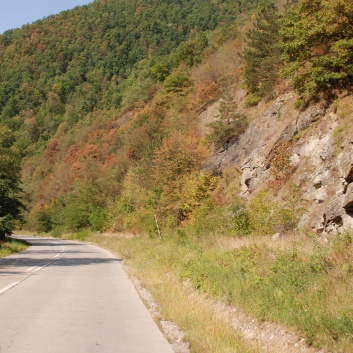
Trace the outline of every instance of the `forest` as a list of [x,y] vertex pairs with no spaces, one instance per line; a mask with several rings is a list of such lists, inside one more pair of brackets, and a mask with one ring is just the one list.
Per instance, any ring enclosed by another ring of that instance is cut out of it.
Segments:
[[[84,229],[124,231],[156,233],[155,214],[166,228],[178,227],[194,221],[198,212],[209,212],[215,207],[245,207],[241,202],[235,206],[233,198],[220,197],[224,175],[203,168],[210,155],[243,132],[248,123],[248,118],[237,110],[227,92],[234,79],[242,78],[247,93],[246,104],[250,106],[271,98],[285,75],[299,95],[297,106],[304,106],[318,100],[332,100],[336,93],[352,86],[352,5],[341,1],[299,1],[280,3],[281,10],[272,2],[244,1],[147,1],[101,0],[3,33],[0,37],[0,122],[2,131],[11,132],[11,145],[7,141],[8,137],[3,133],[2,141],[22,162],[21,176],[22,192],[15,214],[22,208],[27,208],[24,219],[27,228],[39,231],[72,232]],[[218,121],[211,123],[208,137],[201,136],[197,115],[206,107],[221,97],[223,101]],[[218,50],[236,37],[238,32],[244,39],[231,64]],[[251,232],[251,220],[245,222],[239,232]],[[249,21],[254,25],[242,34]],[[11,193],[20,191],[16,182]]]
[[[274,4],[254,1],[214,1],[205,3],[201,1],[105,1],[101,0],[4,33],[0,37],[0,121],[2,129],[9,130],[13,137],[12,148],[22,160],[23,203],[28,211],[25,215],[26,227],[39,231],[72,232],[89,227],[96,231],[105,230],[156,233],[155,214],[167,229],[194,222],[197,212],[213,212],[213,207],[245,207],[240,200],[224,197],[224,176],[204,167],[208,157],[217,149],[234,140],[247,126],[248,118],[237,110],[228,92],[234,80],[241,78],[247,91],[246,104],[251,106],[270,99],[287,76],[299,96],[297,106],[304,106],[319,100],[332,101],[337,93],[352,86],[352,5],[341,1],[303,1]],[[206,138],[200,132],[198,116],[203,109],[221,97],[223,101],[218,121],[211,123],[211,130]],[[234,47],[234,63],[218,50],[238,36],[238,50]],[[250,215],[244,211],[245,222],[239,232],[251,232]]]
[[[7,31],[0,36],[0,106],[1,126],[14,136],[13,148],[22,160],[23,200],[27,207],[26,226],[41,231],[73,231],[89,227],[96,229],[124,229],[126,221],[121,218],[137,219],[142,225],[152,209],[169,210],[176,216],[177,224],[186,214],[178,203],[181,195],[168,196],[162,185],[157,186],[153,181],[160,180],[167,187],[168,181],[158,172],[171,167],[171,178],[180,173],[178,189],[185,183],[183,175],[198,169],[207,147],[200,147],[179,166],[163,166],[163,153],[168,153],[169,144],[181,144],[183,133],[190,137],[190,143],[180,147],[180,156],[174,158],[183,158],[187,149],[192,149],[199,144],[198,132],[189,124],[195,117],[196,107],[179,119],[182,126],[176,127],[168,117],[172,102],[185,99],[194,84],[189,75],[191,68],[201,63],[204,55],[213,51],[226,40],[238,16],[258,5],[256,1],[237,2],[229,1],[206,2],[196,1],[95,1],[91,5],[79,7],[16,29]],[[143,176],[141,200],[133,201],[126,194],[139,173]],[[201,177],[201,183],[215,183],[206,175]],[[130,227],[141,230],[137,224]]]

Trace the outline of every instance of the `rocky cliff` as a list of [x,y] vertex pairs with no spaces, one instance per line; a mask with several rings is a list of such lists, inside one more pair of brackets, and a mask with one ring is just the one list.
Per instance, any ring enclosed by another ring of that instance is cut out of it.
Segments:
[[[303,111],[295,109],[295,94],[287,93],[270,102],[258,107],[246,131],[234,142],[224,146],[216,152],[208,163],[208,168],[215,173],[220,173],[226,168],[237,168],[240,172],[241,196],[249,200],[255,192],[265,187],[272,187],[280,200],[282,195],[292,187],[296,187],[304,211],[298,224],[299,228],[306,227],[322,235],[335,231],[340,231],[353,226],[353,135],[349,121],[353,114],[352,97],[348,96],[342,97],[328,107],[323,104],[313,105]],[[201,124],[204,126],[219,114],[219,101],[201,114]]]

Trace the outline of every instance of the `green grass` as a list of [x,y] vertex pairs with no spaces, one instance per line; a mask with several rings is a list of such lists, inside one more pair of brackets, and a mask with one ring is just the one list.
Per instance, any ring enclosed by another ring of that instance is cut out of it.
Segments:
[[[161,241],[142,236],[130,238],[116,237],[104,237],[98,234],[86,238],[121,254],[125,261],[134,268],[136,276],[141,279],[162,306],[162,314],[178,323],[187,333],[187,338],[193,345],[193,352],[245,352],[245,350],[232,348],[223,342],[234,342],[231,338],[225,339],[213,325],[213,331],[202,326],[195,330],[196,318],[191,319],[187,316],[198,310],[185,308],[188,297],[186,293],[175,301],[167,294],[185,290],[182,283],[188,281],[196,291],[210,297],[222,300],[257,318],[281,323],[294,328],[305,335],[308,344],[326,348],[333,352],[346,352],[353,351],[353,287],[353,245],[352,236],[348,234],[339,236],[329,244],[320,245],[315,238],[305,237],[277,242],[264,238],[248,238],[234,239],[208,236],[203,238],[188,238],[187,234],[176,233]],[[221,343],[227,347],[216,346]],[[223,326],[220,322],[216,327]]]
[[8,256],[12,254],[20,252],[26,249],[29,245],[24,242],[16,239],[9,238],[4,239],[6,240],[0,241],[0,258]]
[[242,340],[236,332],[223,317],[216,315],[208,303],[204,300],[204,296],[198,294],[191,288],[183,284],[180,274],[183,262],[188,255],[184,246],[180,246],[172,242],[162,242],[145,237],[114,237],[95,234],[85,239],[121,255],[133,275],[140,279],[144,287],[148,289],[158,304],[162,318],[175,322],[185,333],[185,338],[191,345],[191,353],[255,353],[259,351]]

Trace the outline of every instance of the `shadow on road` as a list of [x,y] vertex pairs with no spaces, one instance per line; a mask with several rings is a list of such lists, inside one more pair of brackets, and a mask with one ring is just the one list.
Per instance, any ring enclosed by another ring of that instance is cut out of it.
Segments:
[[[105,257],[98,252],[88,251],[87,245],[79,243],[69,242],[61,242],[56,239],[40,239],[26,238],[25,240],[31,244],[31,247],[21,253],[0,259],[0,276],[5,276],[23,273],[30,268],[56,266],[64,267],[77,266],[102,265],[120,262],[122,260],[114,257]],[[79,250],[78,245],[83,248]],[[48,247],[48,249],[43,249],[44,247]]]

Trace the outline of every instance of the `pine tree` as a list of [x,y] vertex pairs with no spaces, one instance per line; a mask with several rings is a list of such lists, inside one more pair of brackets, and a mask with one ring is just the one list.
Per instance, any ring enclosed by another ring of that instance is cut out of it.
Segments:
[[248,125],[248,120],[245,115],[238,113],[237,105],[231,95],[227,95],[220,101],[220,113],[217,120],[207,125],[212,128],[212,132],[208,136],[208,140],[214,144],[216,150],[223,147],[226,148],[230,144],[234,143],[240,135],[244,132]]
[[273,86],[277,76],[281,61],[281,49],[279,45],[280,39],[280,17],[278,9],[274,4],[269,4],[262,8],[256,17],[254,25],[247,33],[247,37],[246,41],[247,45],[241,55],[245,66],[243,73],[244,84],[248,90],[249,94],[247,101],[249,105],[255,104],[263,97],[270,97],[273,91]]
[[322,98],[326,99],[341,90],[353,88],[353,2],[344,0],[299,0],[288,12],[284,17],[281,31],[285,62],[284,73],[292,78],[294,87],[301,96],[301,104],[313,99]]

